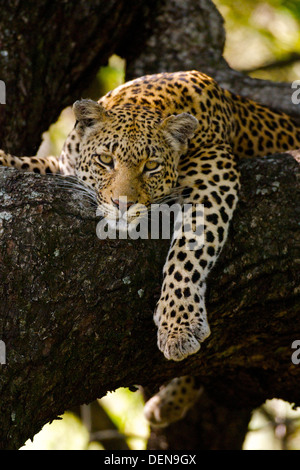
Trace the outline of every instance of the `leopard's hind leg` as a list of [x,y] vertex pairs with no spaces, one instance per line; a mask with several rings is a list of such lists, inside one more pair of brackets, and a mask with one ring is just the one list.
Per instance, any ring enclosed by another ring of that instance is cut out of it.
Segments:
[[183,418],[188,410],[194,405],[202,393],[203,387],[200,385],[195,377],[187,376],[184,376],[175,378],[165,385],[160,388],[159,392],[146,402],[144,412],[146,418],[153,427],[164,427]]

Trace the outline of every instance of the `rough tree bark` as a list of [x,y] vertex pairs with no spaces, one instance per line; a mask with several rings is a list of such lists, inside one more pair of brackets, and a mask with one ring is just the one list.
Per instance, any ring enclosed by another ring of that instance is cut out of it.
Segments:
[[[124,53],[128,61],[127,71],[129,78],[150,73],[155,73],[164,71],[185,70],[195,69],[200,70],[215,78],[220,84],[231,91],[256,100],[268,106],[288,113],[296,118],[300,118],[300,108],[291,101],[292,90],[290,84],[281,82],[273,82],[266,80],[253,79],[244,74],[232,69],[225,60],[223,56],[224,46],[226,37],[223,19],[212,0],[184,0],[169,0],[159,4],[154,25],[146,22],[145,29],[148,33],[145,45],[139,52],[128,44]],[[123,53],[122,47],[119,52]]]
[[143,32],[141,28],[147,16],[150,25],[158,0],[95,0],[91,1],[79,0],[74,2],[55,0],[29,1],[9,0],[1,5],[0,22],[0,79],[5,82],[7,94],[6,106],[2,107],[0,115],[0,140],[2,147],[13,153],[34,154],[40,145],[41,135],[58,117],[61,111],[80,97],[90,85],[93,78],[101,65],[105,65],[120,43],[131,39],[135,34],[139,34],[139,41],[136,47],[143,47]]
[[1,302],[0,337],[6,344],[7,364],[1,366],[0,444],[2,448],[18,448],[28,437],[32,437],[44,424],[68,408],[90,401],[120,386],[142,385],[152,389],[174,375],[191,373],[200,376],[210,399],[222,405],[224,413],[249,417],[250,410],[268,398],[279,397],[300,404],[299,378],[300,368],[291,362],[291,343],[300,337],[299,316],[299,268],[296,257],[295,235],[297,228],[296,176],[297,164],[292,157],[285,155],[242,163],[244,185],[240,203],[225,250],[209,281],[208,309],[212,330],[211,338],[204,344],[200,353],[179,364],[166,361],[156,347],[156,332],[152,319],[152,313],[159,291],[161,272],[169,241],[141,240],[100,240],[95,236],[96,222],[93,211],[81,197],[58,188],[53,178],[46,179],[36,175],[20,174],[14,170],[2,170],[0,174],[1,191],[0,208],[1,234],[0,296]]
[[[240,448],[252,409],[267,398],[278,397],[300,404],[298,384],[300,368],[291,363],[291,342],[300,337],[297,315],[299,308],[299,274],[295,241],[297,208],[295,194],[297,165],[291,156],[242,162],[244,185],[240,204],[233,223],[230,237],[221,259],[211,276],[209,298],[209,309],[213,334],[199,354],[180,364],[166,362],[156,347],[156,333],[152,320],[152,313],[159,291],[161,271],[168,243],[151,241],[99,241],[95,234],[96,221],[89,207],[80,197],[62,192],[53,180],[6,170],[0,175],[0,339],[6,343],[8,365],[2,365],[0,378],[1,408],[0,444],[2,448],[17,448],[44,424],[68,408],[89,402],[115,388],[138,383],[152,390],[173,376],[192,373],[200,376],[206,391],[195,410],[179,425],[189,439],[178,438],[176,424],[167,432],[153,437],[150,446],[157,448]],[[97,68],[115,51],[128,58],[128,78],[143,73],[193,68],[201,69],[217,77],[222,84],[236,91],[299,116],[299,110],[292,107],[290,85],[252,80],[230,69],[222,58],[225,36],[220,15],[209,0],[181,2],[177,0],[138,2],[107,1],[77,2],[75,7],[68,2],[46,1],[37,3],[9,0],[2,8],[0,22],[0,78],[7,84],[7,105],[0,108],[0,147],[21,154],[33,154],[38,146],[41,134],[66,106],[79,97]]]
[[[291,101],[292,92],[291,85],[287,83],[278,83],[265,80],[254,79],[232,69],[224,59],[223,54],[226,36],[223,19],[211,0],[187,0],[183,2],[179,0],[169,0],[159,5],[154,26],[146,27],[150,33],[142,50],[138,54],[132,48],[132,55],[127,48],[127,73],[130,78],[148,73],[179,70],[198,69],[212,76],[224,87],[235,93],[255,100],[272,108],[288,113],[298,120],[300,119],[300,108]],[[249,410],[245,410],[245,415],[235,414],[235,410],[231,407],[227,408],[216,402],[215,403],[211,395],[208,400],[203,400],[192,411],[185,421],[159,432],[153,431],[149,444],[150,448],[198,448],[206,449],[215,448],[240,448],[247,428],[246,422],[249,418]],[[187,440],[182,436],[188,436]]]

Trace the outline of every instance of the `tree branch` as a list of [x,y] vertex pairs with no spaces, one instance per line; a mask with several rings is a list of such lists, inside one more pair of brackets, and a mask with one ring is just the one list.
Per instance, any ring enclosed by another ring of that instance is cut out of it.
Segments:
[[252,78],[243,73],[232,69],[225,60],[223,55],[225,40],[224,20],[212,1],[208,0],[200,0],[196,2],[192,0],[169,0],[159,3],[155,23],[146,20],[145,29],[148,33],[144,47],[139,51],[131,52],[130,44],[126,44],[126,50],[120,49],[127,59],[127,72],[128,78],[154,73],[196,69],[208,74],[216,79],[220,85],[234,93],[250,98],[269,107],[286,113],[300,120],[300,107],[292,101],[292,95],[294,91],[289,83],[271,81]]
[[[63,192],[52,179],[5,170],[0,172],[0,340],[6,343],[7,364],[1,366],[0,444],[2,448],[18,448],[47,422],[65,410],[94,399],[117,387],[139,383],[153,390],[162,382],[174,376],[189,373],[199,375],[214,406],[218,432],[214,434],[214,442],[224,440],[225,421],[242,410],[240,427],[244,430],[251,408],[274,395],[299,404],[299,368],[291,363],[291,342],[300,337],[297,315],[299,308],[299,277],[297,244],[296,173],[298,167],[291,157],[283,156],[276,158],[242,163],[243,189],[227,245],[210,279],[208,298],[212,335],[197,355],[179,364],[167,362],[156,347],[156,331],[151,317],[161,284],[161,272],[169,242],[151,241],[99,241],[95,234],[97,220],[87,203],[79,196]],[[225,36],[222,18],[211,1],[180,0],[127,2],[111,0],[77,1],[75,6],[65,2],[42,0],[38,5],[14,0],[5,4],[0,22],[0,42],[4,47],[0,58],[1,78],[7,85],[7,105],[0,108],[0,146],[17,154],[33,154],[39,145],[41,133],[54,121],[64,107],[79,98],[98,68],[116,51],[125,56],[128,64],[128,77],[162,71],[196,68],[214,76],[224,87],[296,116],[300,113],[299,108],[291,103],[291,85],[252,79],[230,69],[222,57]],[[207,437],[205,447],[210,435],[208,425],[202,435]]]
[[[0,61],[1,79],[6,83],[6,106],[0,106],[0,136],[1,148],[14,154],[34,155],[39,147],[42,133],[48,129],[57,119],[62,110],[81,97],[90,85],[101,65],[106,65],[109,58],[120,44],[135,35],[137,24],[143,25],[146,17],[150,24],[155,15],[157,0],[95,0],[91,1],[79,0],[71,3],[58,0],[41,0],[37,3],[12,0],[1,5],[0,28],[0,44],[1,48]],[[143,45],[143,32],[139,30],[139,48]]]
[[265,71],[289,66],[295,63],[300,61],[300,54],[296,52],[290,52],[283,57],[279,59],[270,61],[257,66],[241,70],[245,74],[249,74],[258,71]]
[[255,407],[267,398],[278,397],[300,404],[299,380],[300,368],[291,362],[291,343],[300,337],[299,320],[299,264],[299,254],[295,239],[297,233],[297,203],[296,198],[298,165],[290,155],[280,155],[269,158],[241,162],[243,188],[228,242],[209,280],[208,307],[212,333],[198,354],[181,363],[167,362],[156,347],[156,330],[152,320],[152,313],[159,294],[162,268],[169,242],[156,240],[99,240],[96,235],[96,217],[82,196],[65,192],[56,184],[55,179],[3,169],[0,173],[0,338],[6,344],[7,364],[1,366],[0,384],[1,402],[0,441],[2,448],[18,448],[47,422],[74,406],[91,401],[118,387],[139,384],[153,389],[171,377],[191,373],[200,377],[210,397],[234,407]]

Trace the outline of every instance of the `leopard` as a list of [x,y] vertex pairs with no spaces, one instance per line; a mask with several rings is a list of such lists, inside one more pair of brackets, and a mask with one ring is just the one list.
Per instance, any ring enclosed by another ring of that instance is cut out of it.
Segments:
[[[294,119],[282,112],[271,109],[253,100],[237,95],[221,86],[211,77],[197,70],[165,72],[139,77],[122,84],[96,101],[82,98],[74,103],[75,125],[65,141],[60,157],[18,157],[0,150],[0,165],[45,175],[49,173],[74,177],[93,195],[102,216],[116,223],[126,215],[129,221],[136,221],[143,207],[149,212],[151,205],[173,200],[189,206],[189,223],[184,223],[181,231],[174,231],[162,273],[161,293],[152,316],[157,329],[157,346],[167,360],[181,361],[198,352],[201,345],[210,335],[205,299],[207,278],[217,261],[227,238],[230,224],[238,202],[241,183],[238,163],[240,158],[264,157],[277,152],[285,152],[300,147],[300,127]],[[176,377],[162,387],[145,405],[145,416],[153,426],[166,426],[182,418],[190,407],[200,398],[202,387],[194,376]],[[202,213],[203,227],[201,241],[195,236],[199,213]]]

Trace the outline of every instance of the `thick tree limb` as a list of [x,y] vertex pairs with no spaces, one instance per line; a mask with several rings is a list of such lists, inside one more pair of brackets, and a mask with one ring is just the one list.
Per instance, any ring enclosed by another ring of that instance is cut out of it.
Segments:
[[[140,383],[153,389],[169,377],[189,372],[200,375],[208,393],[199,405],[201,419],[190,421],[187,434],[204,422],[197,447],[233,447],[231,438],[225,435],[227,419],[236,425],[235,434],[244,433],[251,409],[267,397],[278,396],[299,403],[299,368],[291,363],[290,342],[300,338],[297,318],[299,277],[297,264],[295,174],[297,167],[291,158],[282,157],[277,160],[243,162],[244,185],[241,202],[232,226],[231,235],[220,261],[211,276],[209,309],[213,333],[198,355],[180,364],[167,363],[156,348],[156,332],[152,320],[152,312],[159,292],[161,269],[169,243],[146,241],[100,242],[95,235],[96,219],[82,198],[64,193],[39,177],[6,171],[0,173],[0,337],[7,345],[7,365],[2,365],[0,377],[1,397],[0,444],[2,448],[17,448],[46,422],[73,405],[89,401],[120,385]],[[79,98],[100,65],[105,64],[111,53],[118,52],[128,60],[128,77],[161,71],[196,68],[214,76],[224,87],[299,117],[299,110],[291,101],[292,91],[289,84],[254,80],[230,69],[222,57],[225,36],[221,17],[211,1],[152,0],[128,2],[109,0],[77,1],[75,5],[65,2],[43,0],[37,4],[10,0],[2,7],[0,20],[1,78],[7,85],[7,104],[0,107],[0,146],[18,154],[34,154],[40,143],[40,135],[56,118],[64,107]],[[217,423],[214,431],[210,426],[214,415]],[[234,439],[240,445],[240,435]]]
[[167,362],[156,347],[156,331],[152,319],[152,312],[159,293],[161,270],[168,247],[168,241],[150,240],[98,240],[95,230],[97,221],[92,211],[82,197],[65,192],[55,184],[55,180],[5,169],[0,172],[0,236],[0,339],[6,343],[7,364],[1,366],[0,383],[1,405],[0,443],[2,448],[18,448],[47,422],[71,407],[91,401],[118,387],[139,384],[153,388],[173,376],[191,373],[200,376],[210,396],[229,407],[255,407],[267,398],[278,397],[300,404],[299,380],[300,367],[291,362],[291,343],[300,338],[299,311],[299,248],[296,243],[298,210],[296,197],[298,165],[291,156],[283,155],[270,158],[242,162],[243,188],[228,242],[209,282],[208,308],[212,334],[198,354],[181,363]]
[[151,20],[145,21],[145,28],[147,32],[145,45],[140,51],[130,48],[130,44],[126,44],[126,49],[121,47],[120,51],[127,59],[127,73],[129,78],[151,73],[180,70],[189,70],[193,69],[200,70],[215,78],[221,86],[235,93],[252,99],[272,108],[279,110],[300,119],[300,109],[296,102],[292,102],[292,95],[295,90],[291,88],[291,84],[282,82],[274,82],[267,80],[254,79],[233,69],[228,65],[223,56],[225,37],[224,20],[212,1],[208,0],[200,0],[196,2],[192,0],[170,0],[159,3],[154,24]]
[[[225,34],[222,17],[211,0],[200,0],[196,3],[192,0],[170,0],[159,4],[155,23],[149,26],[146,21],[146,28],[149,32],[146,42],[140,53],[135,52],[131,56],[127,47],[127,71],[129,78],[148,73],[179,70],[198,69],[215,78],[221,86],[230,90],[234,93],[253,99],[269,107],[285,112],[298,120],[300,116],[300,108],[292,99],[292,95],[295,91],[289,83],[279,83],[251,78],[244,74],[231,69],[223,57]],[[206,400],[202,399],[185,420],[180,422],[179,426],[174,425],[169,429],[152,434],[149,444],[150,448],[162,449],[167,448],[175,449],[186,448],[210,449],[221,448],[240,448],[246,429],[246,423],[250,416],[251,406],[249,401],[249,408],[246,403],[244,411],[236,413],[235,407],[231,404],[228,409],[216,401],[211,396]],[[183,435],[194,436],[194,439],[183,440]],[[222,382],[227,384],[227,375]],[[224,384],[220,387],[224,392]]]
[[224,86],[235,92],[252,98],[299,117],[299,107],[291,102],[292,90],[289,84],[281,83],[276,84],[262,80],[254,80],[229,68],[222,56],[225,40],[224,21],[211,0],[187,0],[183,2],[179,0],[94,0],[89,2],[78,0],[76,4],[57,0],[42,0],[38,3],[10,0],[1,6],[0,25],[0,79],[6,83],[6,105],[0,105],[0,147],[9,152],[21,155],[34,155],[40,144],[41,136],[58,117],[62,110],[84,94],[101,65],[106,65],[108,58],[116,51],[128,60],[127,77],[166,71],[197,69],[212,75]]
[[142,47],[144,37],[141,28],[146,18],[150,24],[155,15],[157,0],[100,0],[68,2],[57,0],[42,0],[38,2],[23,2],[19,0],[9,0],[1,5],[0,24],[0,79],[6,83],[6,106],[0,106],[0,137],[1,147],[12,153],[27,155],[34,155],[40,145],[41,135],[56,120],[63,109],[81,97],[102,65],[106,65],[109,58],[120,44],[128,41],[138,33],[139,40],[135,47]]

